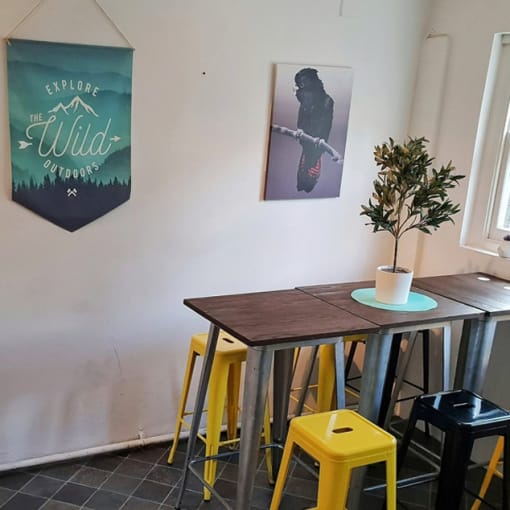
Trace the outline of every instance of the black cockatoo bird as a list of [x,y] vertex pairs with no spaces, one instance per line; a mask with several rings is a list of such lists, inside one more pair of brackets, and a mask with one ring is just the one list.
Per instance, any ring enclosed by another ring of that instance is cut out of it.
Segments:
[[297,191],[311,192],[316,184],[320,175],[321,167],[321,156],[324,150],[318,146],[318,142],[321,138],[327,143],[332,125],[334,103],[333,99],[325,92],[323,84],[316,69],[310,68],[303,68],[294,76],[295,86],[295,95],[300,104],[298,114],[297,127],[305,133],[317,139],[317,143],[301,140],[302,152],[299,163],[297,175]]

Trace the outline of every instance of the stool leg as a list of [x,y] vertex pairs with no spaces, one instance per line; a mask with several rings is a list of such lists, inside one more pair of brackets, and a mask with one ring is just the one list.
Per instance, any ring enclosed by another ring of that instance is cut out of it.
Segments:
[[190,349],[185,370],[183,386],[181,393],[176,422],[173,442],[172,445],[167,462],[171,465],[173,463],[176,451],[178,445],[180,432],[182,427],[182,420],[184,419],[185,409],[189,392],[194,367],[197,354]]
[[[209,385],[208,406],[206,434],[206,442],[205,455],[209,456],[218,454],[221,429],[225,406],[229,369],[229,365],[218,363],[216,359],[213,363]],[[204,478],[210,485],[214,484],[216,475],[217,461],[211,460],[204,463]],[[211,494],[209,490],[204,487],[204,500],[210,500]]]
[[[307,363],[304,369],[304,375],[297,405],[296,404],[295,415],[299,416],[302,414],[310,384],[312,374],[315,364],[318,352],[319,352],[319,346],[313,346],[311,349],[309,358],[307,359]],[[293,375],[296,369],[296,365],[294,364]]]
[[294,378],[296,374],[296,370],[299,362],[299,360],[301,353],[301,349],[300,347],[296,347],[294,350],[293,362],[292,377],[293,378]]
[[313,510],[345,510],[349,489],[351,474],[351,470],[349,466],[345,464],[340,464],[336,466],[330,465],[320,465],[317,507]]
[[508,471],[507,466],[510,466],[510,434],[506,434],[504,441],[504,455],[503,478],[503,510],[510,510],[510,477]]
[[[430,358],[430,330],[421,330],[422,338],[422,360],[423,382],[423,392],[428,395],[429,391],[429,380]],[[426,436],[430,437],[430,427],[428,422],[425,422],[425,432]],[[447,364],[449,371],[449,363],[443,359],[443,363]],[[445,342],[447,338],[443,338],[443,342]],[[445,381],[443,379],[443,386]],[[443,387],[444,391],[447,389]]]
[[[272,440],[271,426],[270,421],[270,411],[269,400],[267,397],[265,405],[264,424],[263,433],[264,443],[267,445],[271,444]],[[272,453],[271,448],[265,448],[265,457],[266,465],[268,473],[268,481],[271,485],[275,483],[273,473],[272,457]]]
[[319,351],[318,387],[317,396],[318,411],[323,412],[333,410],[332,406],[335,389],[335,344],[326,344],[320,346]]
[[278,510],[286,480],[290,462],[294,447],[293,433],[291,428],[288,434],[283,453],[280,465],[276,482],[270,507],[270,510]]
[[399,473],[401,469],[409,446],[414,430],[418,416],[417,402],[416,401],[413,405],[408,421],[407,426],[402,439],[398,452],[397,459],[397,473]]
[[394,449],[387,458],[386,463],[386,506],[387,510],[396,510],[397,487],[396,470],[397,472],[396,449]]
[[464,488],[465,478],[467,468],[471,454],[473,443],[473,438],[458,431],[445,433],[445,440],[442,454],[437,496],[436,501],[436,510],[459,510]]
[[233,363],[229,365],[227,395],[227,437],[230,441],[237,437],[239,405],[240,383],[241,377],[241,363]]
[[350,371],[354,358],[357,347],[358,342],[351,342],[348,355],[345,366],[345,378],[346,382],[347,382]]
[[[504,437],[500,437],[493,452],[482,483],[478,496],[480,499],[476,499],[471,508],[471,510],[478,510],[481,504],[481,500],[484,498],[492,479],[494,475],[500,458],[503,452],[504,446]],[[505,484],[503,484],[503,491],[505,488]]]

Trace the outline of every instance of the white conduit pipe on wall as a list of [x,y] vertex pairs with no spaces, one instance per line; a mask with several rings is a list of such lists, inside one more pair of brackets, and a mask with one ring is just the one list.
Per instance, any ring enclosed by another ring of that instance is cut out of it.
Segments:
[[[51,464],[79,458],[109,453],[151,445],[173,441],[175,434],[166,434],[147,438],[142,438],[116,443],[69,452],[24,460],[19,462],[0,465],[0,473],[3,472],[46,464]],[[189,431],[184,429],[179,436],[179,440],[187,439],[189,436]],[[205,435],[206,429],[201,427],[200,434]],[[226,431],[226,425],[222,425],[221,431]]]
[[[444,33],[431,32],[427,36],[422,47],[417,74],[414,98],[409,131],[409,136],[424,136],[429,140],[428,149],[431,156],[435,156],[437,151],[437,144],[440,137],[442,115],[450,54],[450,38],[448,34]],[[423,234],[418,233],[413,265],[415,274],[419,274],[421,259]]]
[[436,152],[437,142],[440,134],[442,113],[444,101],[444,94],[450,54],[450,37],[444,33],[431,32],[427,36],[422,47],[417,73],[414,98],[409,132],[410,136],[425,136],[429,141],[429,151],[433,156]]
[[[49,464],[61,462],[83,457],[113,452],[155,444],[165,442],[169,442],[174,436],[166,433],[165,435],[156,436],[149,438],[143,438],[117,443],[111,444],[69,452],[42,457],[29,459],[9,464],[0,465],[0,472],[10,471],[15,469],[26,468],[44,464]],[[181,437],[181,439],[188,436],[184,433]]]

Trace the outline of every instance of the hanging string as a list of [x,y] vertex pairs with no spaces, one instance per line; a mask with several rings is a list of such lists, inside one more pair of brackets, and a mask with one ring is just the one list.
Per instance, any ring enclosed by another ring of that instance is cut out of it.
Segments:
[[127,37],[125,35],[105,10],[99,3],[98,0],[94,0],[94,2],[99,9],[103,14],[109,21],[110,23],[114,28],[121,36],[123,38],[130,48],[134,50],[134,48]]
[[29,19],[42,4],[44,0],[39,0],[38,2],[16,25],[4,38],[9,46],[10,45],[11,45],[10,41],[10,37],[25,21]]
[[[35,14],[35,13],[41,6],[46,0],[39,0],[35,6],[28,12],[4,38],[8,45],[11,45],[10,40],[10,36],[26,21]],[[123,38],[130,48],[134,50],[134,48],[126,36],[117,25],[103,7],[99,4],[98,0],[93,0],[94,3],[101,12],[103,16],[107,18],[107,19],[120,36]]]

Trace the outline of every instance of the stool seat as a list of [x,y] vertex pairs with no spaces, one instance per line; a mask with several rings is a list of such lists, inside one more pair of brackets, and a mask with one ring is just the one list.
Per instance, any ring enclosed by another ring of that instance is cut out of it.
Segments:
[[454,428],[461,428],[480,431],[485,427],[491,427],[502,422],[508,422],[510,413],[492,402],[466,390],[459,390],[448,392],[421,396],[417,402],[423,408],[423,412],[428,412],[427,416],[428,420],[434,420],[436,426],[444,429],[449,427]]
[[354,411],[344,409],[335,411],[320,413],[297,417],[291,420],[286,442],[271,504],[270,510],[278,510],[294,446],[298,446],[319,463],[320,467],[317,506],[314,510],[345,510],[352,469],[383,461],[386,462],[387,502],[387,510],[396,510],[396,438]]
[[[220,331],[215,352],[215,361],[219,357],[228,357],[230,362],[241,362],[246,360],[247,350],[246,345],[231,335],[223,331]],[[190,346],[196,353],[202,356],[205,355],[205,351],[207,346],[207,333],[200,333],[192,336]]]
[[[460,507],[467,469],[475,439],[499,435],[505,437],[505,461],[510,461],[510,448],[508,448],[510,436],[510,413],[497,405],[467,390],[457,390],[448,392],[420,396],[415,399],[398,454],[398,470],[400,471],[406,455],[417,420],[422,420],[441,429],[445,433],[435,510],[455,510]],[[508,494],[510,493],[510,477],[504,476],[503,491],[503,509],[510,510]]]
[[354,459],[364,459],[368,456],[377,455],[388,450],[388,445],[396,444],[395,438],[388,433],[377,427],[373,427],[372,423],[354,411],[343,412],[334,411],[314,414],[310,416],[295,418],[293,424],[295,431],[301,435],[301,443],[315,455],[323,455],[336,462],[347,462]]

